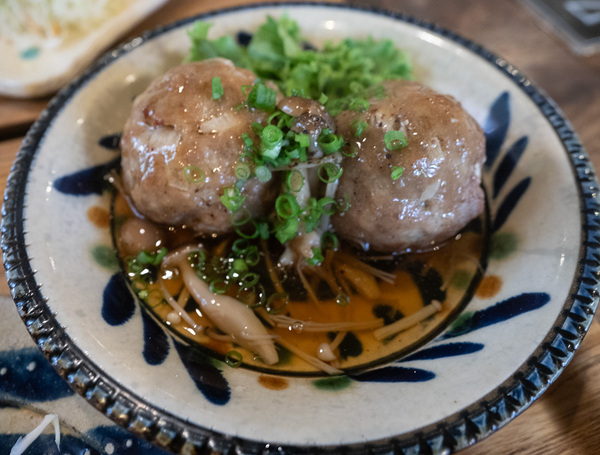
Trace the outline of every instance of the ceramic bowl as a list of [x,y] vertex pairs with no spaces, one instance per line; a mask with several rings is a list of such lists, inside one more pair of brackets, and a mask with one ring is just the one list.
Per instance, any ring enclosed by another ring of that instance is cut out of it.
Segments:
[[[60,92],[28,133],[10,176],[4,202],[2,244],[8,280],[17,308],[33,338],[60,375],[95,407],[116,422],[160,446],[179,453],[449,453],[487,437],[523,411],[552,383],[571,359],[588,328],[596,308],[599,258],[597,182],[585,152],[556,105],[505,60],[446,30],[400,15],[322,4],[267,4],[219,11],[184,20],[131,41],[98,61],[85,75]],[[197,353],[150,317],[127,289],[114,257],[109,223],[110,195],[103,191],[103,177],[118,155],[116,140],[131,107],[131,100],[156,76],[181,61],[189,46],[186,31],[196,19],[213,22],[213,37],[254,31],[268,15],[287,14],[298,22],[308,40],[315,46],[349,36],[391,39],[408,54],[418,80],[457,99],[485,130],[487,154],[483,183],[486,191],[489,221],[483,275],[467,302],[436,334],[407,353],[352,373],[334,376],[297,375],[226,366],[223,362]]]

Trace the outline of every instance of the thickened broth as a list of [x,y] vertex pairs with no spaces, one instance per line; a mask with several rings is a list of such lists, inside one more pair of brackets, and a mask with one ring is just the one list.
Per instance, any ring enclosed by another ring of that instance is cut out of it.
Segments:
[[[484,215],[474,221],[452,240],[432,251],[392,256],[369,255],[342,242],[325,250],[323,264],[299,269],[277,265],[283,247],[272,241],[239,238],[230,234],[206,239],[197,239],[185,229],[160,227],[137,217],[123,198],[117,194],[113,206],[112,228],[121,263],[130,278],[131,287],[149,311],[177,337],[236,367],[240,366],[285,374],[316,374],[354,371],[407,354],[428,340],[448,324],[468,301],[481,278],[485,262],[486,237]],[[157,243],[171,252],[184,245],[193,245],[188,256],[196,272],[211,284],[211,292],[228,295],[250,306],[262,321],[276,348],[278,361],[268,366],[259,355],[241,346],[233,339],[218,330],[193,298],[185,291],[182,278],[176,268],[136,264],[137,249]],[[254,257],[232,273],[231,247],[245,250]],[[178,302],[186,316],[179,316],[164,296],[165,292]],[[397,332],[392,328],[412,319],[417,320]],[[201,246],[202,258],[197,257]],[[237,284],[242,277],[244,285]]]

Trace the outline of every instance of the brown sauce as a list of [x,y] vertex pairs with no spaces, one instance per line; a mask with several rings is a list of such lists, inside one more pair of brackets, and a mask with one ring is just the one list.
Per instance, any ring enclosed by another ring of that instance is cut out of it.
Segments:
[[[272,373],[303,374],[323,374],[318,369],[284,347],[289,346],[318,358],[323,346],[328,346],[336,359],[328,363],[342,370],[353,371],[404,355],[430,339],[451,321],[470,298],[479,283],[484,266],[485,232],[484,219],[470,225],[446,245],[430,252],[382,259],[367,257],[341,242],[338,250],[326,252],[324,264],[330,271],[326,273],[319,269],[302,269],[306,285],[293,269],[277,269],[275,265],[282,249],[265,242],[250,241],[260,253],[260,261],[251,269],[258,274],[266,296],[277,291],[281,285],[290,298],[283,308],[277,300],[272,301],[271,312],[289,318],[290,323],[284,327],[266,326],[274,338],[280,361],[270,367],[254,354],[231,342],[213,329],[197,334],[185,320],[175,315],[172,307],[165,301],[156,282],[131,281],[132,288],[141,295],[143,303],[177,336],[212,352],[217,358],[224,359],[233,351],[242,358],[242,366]],[[441,309],[410,328],[379,340],[375,335],[377,328],[347,330],[342,327],[312,333],[309,326],[317,324],[347,323],[388,324],[418,313],[438,301]],[[113,234],[124,268],[136,252],[122,237],[122,226],[135,216],[121,197],[117,196],[113,205]],[[183,244],[199,241],[185,229],[154,226],[160,238],[159,246],[172,250]],[[206,252],[206,262],[217,261],[217,256],[226,256],[235,238],[227,235],[201,240]],[[198,304],[190,298],[181,303],[188,315],[199,326],[211,328],[213,323],[203,316]],[[176,273],[163,281],[170,294],[177,299],[183,288],[183,280]],[[252,305],[258,305],[259,300],[254,292],[254,300],[234,286],[225,291],[229,295]],[[391,278],[390,282],[370,272],[370,267],[378,268]],[[265,301],[258,311],[261,318],[272,316],[265,308]],[[461,284],[457,285],[456,275],[461,277]],[[272,276],[279,277],[275,285]],[[311,292],[318,298],[311,298]],[[306,282],[311,291],[307,292]],[[336,284],[332,285],[332,275]]]

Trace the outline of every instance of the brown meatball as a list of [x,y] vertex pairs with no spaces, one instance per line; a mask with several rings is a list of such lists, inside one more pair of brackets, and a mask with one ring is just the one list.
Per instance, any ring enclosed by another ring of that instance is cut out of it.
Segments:
[[[337,118],[338,131],[359,153],[353,158],[345,158],[343,163],[344,171],[339,183],[337,196],[348,196],[351,205],[348,211],[332,218],[334,228],[339,235],[365,248],[383,252],[398,252],[426,250],[450,238],[481,212],[484,206],[484,194],[480,185],[481,171],[485,158],[485,138],[479,125],[452,97],[440,94],[417,82],[399,80],[384,82],[385,96],[371,100],[369,109],[363,113],[344,111]],[[385,147],[384,134],[390,130],[404,131],[409,145],[399,150],[389,150]],[[359,139],[355,136],[357,119],[366,122],[368,127]],[[392,168],[397,166],[404,168],[402,176],[395,181],[391,176]]]
[[[253,111],[239,106],[246,100],[241,87],[252,85],[257,78],[251,71],[237,68],[228,60],[216,58],[178,66],[152,82],[146,90],[135,99],[130,117],[125,125],[121,142],[123,183],[137,210],[152,221],[172,225],[186,225],[200,234],[222,233],[231,229],[231,215],[220,199],[226,188],[233,186],[237,180],[235,170],[240,161],[244,145],[241,135],[246,132],[253,140],[258,140],[250,127],[253,122],[265,122],[268,114],[260,110]],[[254,217],[266,212],[276,193],[276,182],[262,183],[252,177],[243,185],[242,194],[246,196],[245,205]],[[221,99],[212,98],[212,79],[219,77],[224,90]]]

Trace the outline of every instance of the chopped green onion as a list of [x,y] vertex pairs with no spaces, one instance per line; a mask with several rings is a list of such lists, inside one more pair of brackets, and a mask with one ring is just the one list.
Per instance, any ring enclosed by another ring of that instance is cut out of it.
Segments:
[[289,301],[289,295],[286,293],[275,293],[270,295],[265,304],[265,308],[268,313],[272,315],[275,315],[280,313],[284,310],[287,305]]
[[[259,233],[258,234],[257,223],[251,219],[242,225],[235,227],[235,232],[241,237],[247,239],[253,239],[257,237]],[[241,228],[245,226],[251,226],[252,230],[243,229]]]
[[357,145],[353,144],[350,147],[350,151],[345,150],[347,149],[343,149],[342,148],[341,153],[343,156],[351,158],[357,156],[359,152],[359,149]]
[[242,85],[241,88],[242,93],[247,99],[249,91],[253,90],[251,85]]
[[300,191],[304,184],[304,180],[305,180],[303,175],[300,171],[296,170],[291,170],[287,175],[285,181],[286,187],[291,191],[296,193]]
[[343,172],[343,168],[338,165],[334,163],[325,163],[320,165],[318,169],[318,173],[319,179],[325,183],[332,183],[338,180],[341,176]]
[[317,142],[319,146],[325,155],[328,155],[339,151],[344,144],[343,138],[332,133],[326,127],[318,137]]
[[384,136],[385,147],[389,150],[393,151],[401,149],[407,146],[408,142],[405,133],[402,131],[397,131],[393,130],[391,131],[387,131]]
[[272,173],[271,172],[267,166],[261,165],[262,166],[258,166],[255,170],[255,174],[257,178],[259,181],[264,183],[270,181],[272,177]]
[[278,216],[282,219],[287,219],[299,215],[300,211],[300,207],[294,195],[287,193],[283,193],[278,196],[275,202],[275,209]]
[[269,223],[265,221],[259,221],[256,223],[257,227],[257,231],[260,238],[265,240],[269,238],[270,236],[270,230]]
[[320,98],[319,96],[318,102],[323,105],[328,101],[328,96],[326,94],[322,93],[321,92]]
[[314,231],[320,223],[321,218],[323,211],[321,206],[314,197],[310,197],[306,203],[306,205],[302,219],[305,225],[305,229],[307,233]]
[[342,213],[348,211],[351,205],[350,202],[349,198],[347,194],[344,194],[344,195],[343,199],[338,199],[337,201],[338,213]]
[[319,198],[318,205],[319,207],[324,214],[329,215],[333,215],[337,210],[337,204],[335,199],[331,197],[324,197],[320,199]]
[[241,138],[244,143],[246,149],[252,149],[253,145],[253,142],[248,133],[242,133]]
[[251,125],[252,130],[258,135],[260,136],[264,128],[264,127],[261,123],[257,122],[253,122]]
[[214,294],[218,294],[220,295],[225,293],[229,287],[229,285],[225,280],[217,278],[217,279],[212,280],[209,285],[209,287],[210,291]]
[[236,273],[241,275],[242,274],[247,272],[248,270],[248,266],[245,260],[244,260],[240,258],[235,258],[237,259],[234,259],[231,265],[231,270]]
[[278,241],[282,244],[284,244],[292,239],[297,236],[299,226],[298,217],[290,217],[283,222],[275,226],[274,233]]
[[145,265],[149,265],[158,266],[167,253],[167,248],[163,247],[158,252],[152,253],[145,250],[141,251],[136,258],[136,261],[140,264]]
[[341,306],[344,307],[348,305],[350,301],[350,297],[346,294],[341,293],[343,294],[338,294],[336,297],[336,303]]
[[225,356],[225,363],[229,366],[233,368],[237,368],[241,366],[243,359],[243,358],[242,354],[237,351],[233,350],[228,352]]
[[252,214],[250,210],[246,207],[242,207],[233,213],[231,217],[231,221],[233,226],[242,226],[252,220]]
[[295,134],[295,140],[301,148],[302,147],[309,147],[310,143],[310,138],[308,134],[304,133],[299,133]]
[[277,158],[281,150],[284,135],[281,129],[274,125],[266,125],[262,131],[261,140],[261,155],[266,158],[273,160]]
[[322,253],[321,248],[316,248],[316,247],[312,249],[313,253],[313,255],[311,258],[307,258],[306,261],[310,266],[315,266],[319,265],[323,262],[324,258]]
[[188,261],[192,267],[192,268],[196,269],[200,269],[204,264],[206,260],[206,253],[202,250],[198,250],[193,252],[188,255]]
[[397,180],[402,176],[404,171],[404,167],[398,166],[393,166],[392,169],[391,176],[392,180]]
[[322,234],[321,239],[321,245],[323,249],[326,249],[337,250],[339,246],[339,241],[338,237],[332,232],[330,231],[326,231]]
[[183,171],[184,177],[189,183],[199,183],[203,181],[204,177],[204,172],[199,167],[190,165],[185,167]]
[[252,246],[251,244],[248,240],[239,238],[241,239],[236,239],[233,243],[231,248],[234,253],[237,254],[241,254],[245,252]]
[[260,254],[257,246],[253,245],[252,245],[245,251],[244,258],[244,259],[249,266],[257,266],[260,261]]
[[222,83],[220,77],[213,77],[212,80],[212,97],[214,100],[219,99],[223,96],[224,93]]
[[277,94],[276,90],[266,86],[266,85],[257,81],[252,88],[252,89],[248,95],[247,101],[249,106],[267,111],[273,111],[276,106],[276,98]]
[[350,101],[349,108],[351,110],[359,112],[363,112],[367,110],[370,106],[370,104],[366,99],[362,98],[355,98]]
[[235,171],[235,173],[236,177],[240,180],[246,180],[251,176],[251,172],[249,166],[244,163],[240,163],[236,166]]
[[355,131],[355,137],[360,138],[362,135],[368,127],[368,123],[364,121],[356,119],[351,124]]
[[230,212],[235,212],[241,208],[244,202],[246,197],[241,194],[241,190],[236,186],[225,188],[224,194],[221,197],[221,201]]
[[251,272],[244,274],[240,279],[240,285],[246,288],[249,288],[257,284],[260,279],[260,276],[256,273],[252,272]]

